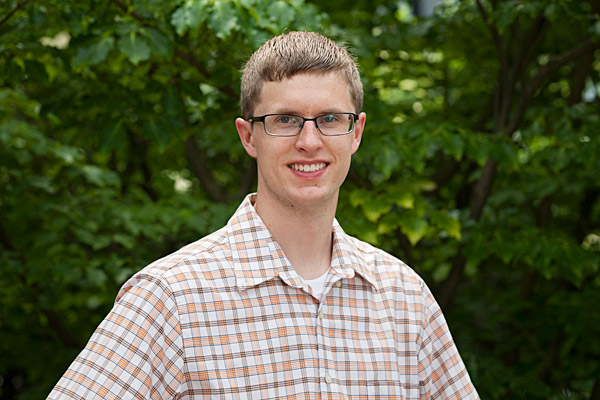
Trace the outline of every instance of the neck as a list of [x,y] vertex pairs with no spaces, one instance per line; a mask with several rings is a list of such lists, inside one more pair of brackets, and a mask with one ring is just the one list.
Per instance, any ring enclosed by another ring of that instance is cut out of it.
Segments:
[[329,268],[331,260],[332,244],[332,226],[337,204],[337,197],[331,202],[325,206],[315,207],[298,207],[293,204],[285,204],[281,202],[276,202],[257,194],[255,205],[255,209],[274,237],[298,274],[305,279],[314,279],[325,273]]

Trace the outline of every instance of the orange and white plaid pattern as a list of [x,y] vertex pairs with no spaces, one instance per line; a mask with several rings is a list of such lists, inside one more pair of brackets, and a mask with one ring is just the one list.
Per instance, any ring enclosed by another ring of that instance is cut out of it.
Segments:
[[49,399],[189,399],[193,398],[258,399],[479,399],[453,341],[441,311],[423,280],[401,261],[384,252],[345,234],[335,220],[333,227],[333,248],[331,269],[321,301],[313,297],[311,289],[295,271],[255,211],[250,194],[224,228],[153,263],[132,277],[119,292],[114,307],[49,395]]

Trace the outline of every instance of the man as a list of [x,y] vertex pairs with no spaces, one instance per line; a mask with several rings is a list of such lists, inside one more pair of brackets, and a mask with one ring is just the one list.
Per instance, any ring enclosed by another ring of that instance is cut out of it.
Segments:
[[236,119],[237,130],[247,153],[258,161],[258,192],[247,197],[224,228],[144,268],[123,286],[111,311],[48,398],[107,399],[224,398],[278,399],[285,398],[311,398],[478,399],[477,395],[451,337],[439,307],[423,281],[405,264],[380,250],[347,235],[334,219],[340,187],[349,169],[351,157],[361,142],[366,116],[362,109],[362,87],[355,63],[343,48],[317,33],[293,32],[269,40],[249,60],[243,71],[241,101],[243,118]]

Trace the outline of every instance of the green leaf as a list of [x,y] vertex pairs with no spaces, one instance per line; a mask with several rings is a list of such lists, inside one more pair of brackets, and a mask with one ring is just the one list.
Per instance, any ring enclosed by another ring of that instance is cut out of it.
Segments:
[[402,222],[400,227],[402,232],[407,236],[412,246],[415,246],[425,235],[427,231],[428,226],[427,222],[423,219],[415,215],[409,215],[407,216],[403,216],[401,220]]
[[164,0],[133,0],[132,4],[132,8],[139,12],[151,13],[164,12],[166,7]]
[[79,48],[73,60],[73,64],[75,68],[87,65],[96,65],[105,60],[109,52],[114,46],[114,38],[108,36],[104,36],[91,42],[90,44]]
[[381,216],[390,210],[392,203],[386,198],[379,196],[377,196],[372,192],[365,189],[356,189],[350,195],[350,203],[355,207],[361,207],[368,220],[372,222],[377,222]]
[[130,61],[135,65],[136,65],[141,61],[147,60],[151,56],[151,51],[150,47],[147,42],[143,37],[137,35],[136,32],[130,32],[129,34],[121,36],[118,42],[118,46],[121,52],[125,54]]
[[479,264],[489,256],[491,252],[491,250],[486,237],[481,233],[477,232],[473,232],[469,239],[465,238],[465,243],[466,243],[464,252],[469,264],[471,264],[472,268],[476,268]]
[[119,183],[119,177],[114,173],[93,165],[84,165],[81,169],[87,181],[93,184],[101,187],[104,186],[117,186]]
[[350,194],[349,201],[350,199],[350,204],[354,207],[358,207],[360,206],[369,199],[371,195],[370,192],[364,189],[354,189]]
[[461,225],[459,220],[453,216],[442,212],[435,212],[431,214],[430,219],[434,225],[445,231],[448,235],[455,238],[459,240],[461,239]]
[[411,7],[408,3],[407,1],[402,0],[397,2],[397,9],[395,13],[395,17],[399,22],[404,23],[410,23],[413,19],[413,13]]
[[369,221],[374,222],[378,221],[381,216],[389,211],[391,207],[390,203],[384,199],[377,197],[373,198],[363,203],[362,206],[365,215]]
[[446,279],[451,269],[451,263],[447,262],[441,262],[434,270],[432,276],[433,280],[437,283],[441,282]]
[[82,151],[76,148],[62,145],[57,147],[52,150],[52,153],[65,163],[68,164],[72,164],[83,159]]
[[282,29],[287,28],[289,24],[294,18],[295,12],[294,8],[282,0],[277,0],[279,1],[272,2],[269,7],[268,10],[271,19],[275,20],[281,30]]
[[394,149],[387,146],[383,146],[375,157],[374,162],[374,166],[379,169],[384,176],[386,180],[390,178],[394,170],[398,169],[401,159],[399,153]]
[[239,2],[242,6],[250,11],[255,13],[254,8],[255,10],[255,4],[256,4],[258,0],[239,0]]
[[98,133],[97,137],[98,139],[99,151],[105,153],[117,148],[121,147],[125,143],[126,133],[123,127],[123,120],[118,120],[116,121],[110,121],[103,126]]
[[413,186],[419,190],[422,191],[432,191],[437,189],[437,185],[434,181],[427,179],[419,179],[415,181],[414,180]]
[[496,143],[491,147],[491,151],[490,156],[501,165],[511,168],[516,168],[518,165],[518,154],[515,145],[506,141],[501,141]]
[[171,55],[173,50],[173,46],[172,43],[166,35],[159,31],[155,29],[151,28],[142,28],[139,33],[145,36],[147,42],[150,46],[152,53],[158,55],[162,57],[167,57]]
[[107,279],[106,273],[100,269],[91,269],[87,271],[86,276],[86,280],[91,283],[95,286],[100,287],[104,285]]
[[414,208],[414,195],[409,192],[403,191],[397,195],[394,196],[394,203],[401,207],[408,209],[410,209]]
[[447,131],[443,131],[441,135],[441,141],[442,151],[447,154],[452,156],[458,162],[462,157],[464,149],[464,142],[462,138],[459,134]]
[[558,7],[557,8],[556,4],[551,4],[551,3],[547,5],[544,10],[544,16],[550,20],[552,21],[552,20],[556,19],[557,15]]
[[227,38],[233,30],[237,30],[237,20],[236,11],[233,7],[231,2],[227,0],[216,0],[213,6],[208,25],[215,33],[218,38],[223,39]]
[[33,6],[30,15],[30,20],[35,26],[39,28],[45,23],[46,19],[46,9],[47,8],[38,6]]
[[479,135],[469,135],[465,143],[465,151],[467,155],[481,166],[485,165],[489,156],[489,142],[485,140]]
[[184,4],[173,13],[171,19],[171,24],[175,27],[177,34],[181,36],[189,30],[196,30],[207,19],[208,15],[207,11],[209,4],[209,0],[187,0]]
[[165,111],[168,115],[176,115],[182,109],[183,105],[181,97],[178,91],[173,87],[169,86],[163,96],[162,101],[163,106]]
[[160,151],[164,151],[172,138],[181,132],[184,128],[183,123],[179,120],[169,116],[158,115],[147,118],[143,125],[143,134],[157,144]]
[[589,28],[589,33],[594,37],[599,37],[600,35],[600,21],[597,21],[596,23]]

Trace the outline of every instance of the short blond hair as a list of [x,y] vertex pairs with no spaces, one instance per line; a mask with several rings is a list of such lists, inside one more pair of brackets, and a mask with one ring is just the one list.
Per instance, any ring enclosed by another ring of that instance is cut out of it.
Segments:
[[343,46],[326,37],[314,32],[288,32],[271,39],[261,46],[250,58],[242,70],[241,95],[240,101],[243,118],[250,118],[259,99],[264,82],[274,82],[290,78],[301,73],[323,73],[333,71],[340,72],[347,82],[350,94],[357,113],[362,109],[363,91],[359,73],[355,60]]

